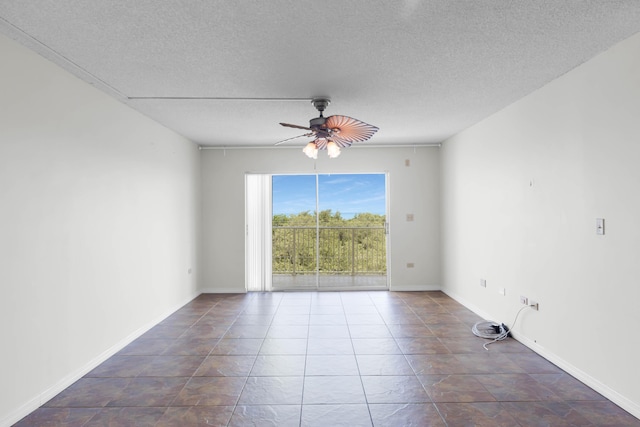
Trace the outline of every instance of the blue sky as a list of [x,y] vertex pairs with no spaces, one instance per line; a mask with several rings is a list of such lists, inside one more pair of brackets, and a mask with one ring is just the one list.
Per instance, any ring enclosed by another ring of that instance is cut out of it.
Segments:
[[[319,174],[319,211],[330,209],[334,213],[339,211],[343,218],[349,219],[357,213],[362,213],[366,212],[383,215],[385,214],[385,174]],[[274,175],[272,183],[273,214],[295,214],[306,211],[315,212],[315,175]]]

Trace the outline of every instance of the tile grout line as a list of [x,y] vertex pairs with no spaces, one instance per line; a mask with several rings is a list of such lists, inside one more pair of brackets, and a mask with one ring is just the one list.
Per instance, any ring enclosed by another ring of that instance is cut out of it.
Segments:
[[313,293],[309,301],[309,310],[307,326],[307,334],[305,350],[304,366],[303,371],[301,396],[300,405],[299,426],[302,426],[302,420],[304,404],[304,393],[306,381],[306,374],[307,360],[309,344],[309,338],[311,322],[311,309],[313,297]]
[[[262,338],[262,342],[256,353],[254,358],[253,363],[246,376],[242,387],[239,393],[230,416],[227,426],[229,426],[235,414],[239,404],[240,399],[245,389],[256,363],[261,350],[264,345],[267,335],[269,330],[273,324],[274,319],[282,303],[283,297],[281,296],[278,303],[278,307],[276,308],[275,312],[271,317],[270,323],[264,338]],[[243,313],[246,309],[246,306],[242,311]],[[251,297],[254,299],[257,297],[253,296]]]
[[[370,421],[372,426],[374,425],[373,418],[370,407],[366,391],[362,377],[360,366],[356,352],[355,346],[353,342],[350,325],[346,316],[346,313],[344,309],[344,301],[341,293],[341,303],[343,308],[343,312],[345,317],[345,321],[347,325],[347,329],[349,333],[349,340],[350,340],[357,369],[358,369],[358,375],[362,389]],[[375,302],[371,298],[368,292],[365,293],[374,306],[375,308]],[[377,312],[377,306],[376,309]]]

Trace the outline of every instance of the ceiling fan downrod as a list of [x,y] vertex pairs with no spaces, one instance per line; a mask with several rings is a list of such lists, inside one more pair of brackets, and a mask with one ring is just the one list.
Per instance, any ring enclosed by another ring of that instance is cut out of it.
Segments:
[[318,137],[323,138],[328,138],[331,134],[326,130],[325,125],[327,119],[323,116],[323,112],[328,105],[330,104],[330,100],[327,98],[315,98],[311,101],[314,106],[320,113],[319,117],[311,119],[309,127],[315,131]]
[[321,97],[317,97],[319,98],[313,98],[311,102],[314,106],[319,112],[320,113],[320,117],[323,117],[323,112],[330,103],[331,102],[329,98]]

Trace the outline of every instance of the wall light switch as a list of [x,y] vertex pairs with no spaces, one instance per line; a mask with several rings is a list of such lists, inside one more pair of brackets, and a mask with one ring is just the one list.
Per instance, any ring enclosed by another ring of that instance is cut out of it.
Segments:
[[604,235],[605,233],[605,229],[604,218],[596,218],[596,233],[599,235]]
[[412,214],[406,214],[406,218],[407,222],[411,222],[414,221],[414,215]]
[[409,167],[411,163],[410,160],[411,159],[405,159],[405,166]]

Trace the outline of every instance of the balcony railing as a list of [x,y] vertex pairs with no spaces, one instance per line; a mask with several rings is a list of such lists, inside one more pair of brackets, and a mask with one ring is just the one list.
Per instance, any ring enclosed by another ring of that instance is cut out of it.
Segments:
[[317,270],[320,274],[331,275],[381,275],[386,274],[386,238],[385,227],[342,227],[274,226],[272,233],[272,251],[273,257],[272,268],[273,274],[315,274]]

